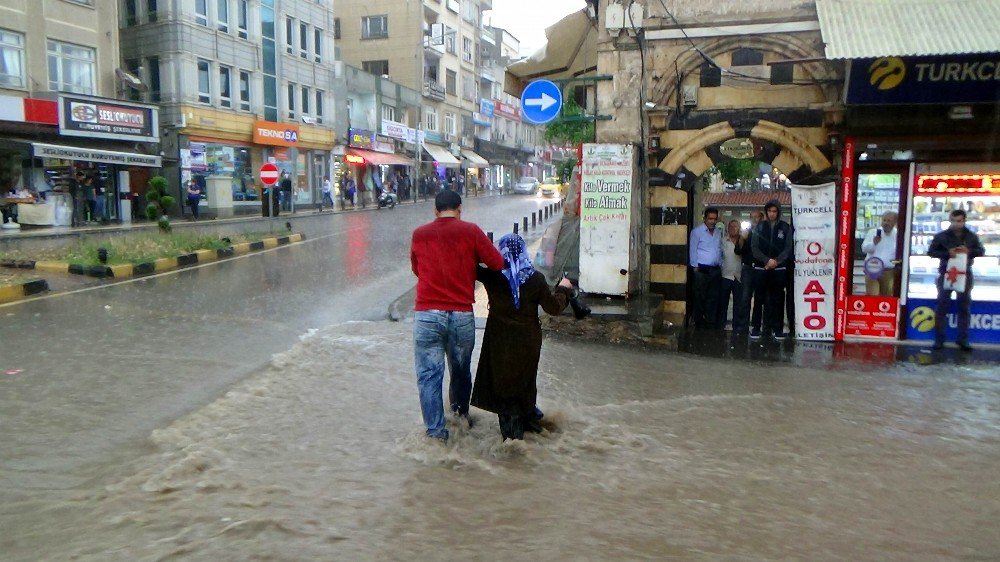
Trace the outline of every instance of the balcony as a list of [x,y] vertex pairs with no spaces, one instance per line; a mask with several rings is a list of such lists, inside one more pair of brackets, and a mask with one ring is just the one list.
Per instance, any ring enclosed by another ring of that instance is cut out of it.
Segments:
[[446,97],[446,91],[443,85],[436,82],[424,82],[423,95],[428,98],[439,101],[445,101]]

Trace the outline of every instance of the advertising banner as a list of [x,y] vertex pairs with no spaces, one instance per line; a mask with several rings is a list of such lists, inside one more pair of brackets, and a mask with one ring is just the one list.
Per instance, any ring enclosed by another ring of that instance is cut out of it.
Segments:
[[836,291],[835,295],[836,311],[834,334],[836,341],[842,341],[845,332],[846,322],[846,301],[849,290],[850,279],[853,274],[854,212],[854,165],[855,139],[847,136],[844,140],[844,147],[842,165],[840,208],[837,221],[839,233],[838,237]]
[[631,233],[631,202],[633,189],[634,159],[633,146],[624,144],[584,144],[581,183],[580,287],[586,292],[609,295],[624,295],[628,290],[628,275],[621,272],[629,272]]
[[[995,343],[1000,341],[1000,302],[977,301],[973,300],[971,304],[969,339],[970,343]],[[911,297],[907,299],[908,314],[906,333],[907,339],[916,340],[933,340],[934,336],[936,301],[931,299],[920,299]],[[945,333],[947,341],[955,341],[957,334],[957,303],[953,300],[950,304],[947,320]]]
[[995,103],[1000,97],[1000,57],[995,53],[982,54],[911,57],[885,57],[874,59],[859,59],[851,61],[845,100],[849,104],[875,104],[879,105],[898,104],[920,104]]
[[849,296],[847,302],[845,335],[852,336],[887,338],[895,339],[897,335],[899,299],[894,297],[866,296]]
[[797,340],[834,341],[834,313],[836,265],[836,183],[831,183],[813,186],[792,185],[792,214],[794,225],[794,249],[795,263],[793,288],[795,299],[795,336]]
[[60,135],[150,142],[159,142],[158,109],[153,106],[81,96],[61,95],[58,102],[59,124]]
[[280,123],[257,120],[254,125],[253,141],[258,144],[292,147],[297,146],[299,134],[299,129],[298,125],[284,123]]

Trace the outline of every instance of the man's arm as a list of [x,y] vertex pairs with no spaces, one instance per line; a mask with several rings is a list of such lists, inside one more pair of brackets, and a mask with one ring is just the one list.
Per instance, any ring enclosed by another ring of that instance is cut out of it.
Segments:
[[763,237],[762,234],[762,228],[759,224],[751,236],[751,241],[752,253],[754,260],[765,264],[769,259],[764,253],[761,247]]
[[864,239],[861,248],[863,253],[868,254],[873,254],[875,246],[874,239],[876,230],[872,229],[874,230],[870,230]]
[[974,258],[983,256],[985,253],[985,248],[981,243],[977,235],[970,231],[971,241],[967,246],[969,258]]
[[786,235],[784,241],[784,247],[777,257],[775,259],[779,267],[785,264],[790,257],[793,247],[793,230],[791,226],[786,223],[785,231]]
[[415,250],[416,241],[415,236],[411,240],[411,249],[410,254],[411,266],[411,270],[415,276],[419,276],[417,266],[417,256]]
[[689,240],[689,263],[692,268],[697,268],[698,264],[698,252],[699,226],[692,230]]
[[944,245],[944,238],[945,232],[941,232],[934,236],[928,250],[927,254],[928,256],[940,259],[948,259],[950,256],[950,250]]
[[505,261],[499,251],[480,228],[475,227],[476,233],[476,254],[479,262],[485,264],[490,270],[498,271],[502,269]]

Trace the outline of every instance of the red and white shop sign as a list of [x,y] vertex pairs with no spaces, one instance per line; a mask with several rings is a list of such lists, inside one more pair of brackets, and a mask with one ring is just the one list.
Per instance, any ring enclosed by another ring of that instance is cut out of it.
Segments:
[[899,302],[898,298],[892,297],[864,296],[848,296],[847,302],[845,334],[849,336],[858,336],[897,339],[898,331],[898,324]]
[[266,163],[261,166],[259,174],[262,183],[269,186],[274,185],[278,180],[280,173],[278,167],[271,163]]
[[834,337],[836,341],[842,341],[846,330],[846,303],[853,271],[854,184],[853,180],[854,172],[855,139],[847,136],[844,140],[844,148],[842,166],[842,188],[840,196],[839,235],[837,254],[837,272],[835,296],[836,312],[835,316]]
[[834,341],[834,307],[836,260],[835,242],[836,238],[835,218],[836,184],[831,182],[820,185],[791,185],[792,217],[795,225],[794,236],[794,252],[795,260],[793,289],[795,298],[795,336],[797,340]]

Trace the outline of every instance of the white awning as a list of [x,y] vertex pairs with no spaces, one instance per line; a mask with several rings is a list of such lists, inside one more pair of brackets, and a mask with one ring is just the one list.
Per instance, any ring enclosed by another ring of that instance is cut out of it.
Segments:
[[889,56],[919,56],[992,53],[1000,51],[1000,35],[997,31],[997,24],[1000,20],[1000,3],[995,0],[816,0],[816,7],[827,59],[875,58]]
[[426,152],[439,164],[446,167],[460,167],[460,161],[450,153],[447,148],[441,146],[430,144],[424,144],[423,147]]
[[489,166],[489,162],[484,158],[477,153],[472,150],[466,149],[462,149],[461,153],[465,159],[475,167],[484,167]]
[[545,30],[547,41],[545,45],[529,57],[516,62],[507,67],[504,82],[504,91],[519,98],[525,85],[532,80],[545,78],[549,80],[583,76],[597,71],[597,44],[598,30],[590,18],[586,8],[568,15]]
[[34,157],[95,162],[128,166],[151,167],[162,167],[162,157],[135,153],[100,150],[69,146],[32,143]]

